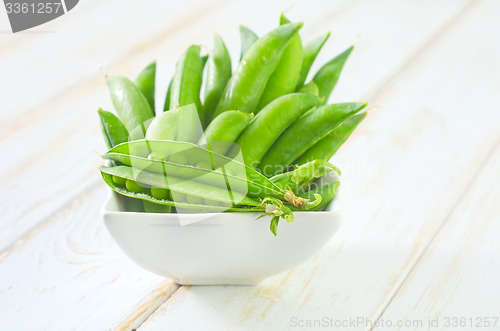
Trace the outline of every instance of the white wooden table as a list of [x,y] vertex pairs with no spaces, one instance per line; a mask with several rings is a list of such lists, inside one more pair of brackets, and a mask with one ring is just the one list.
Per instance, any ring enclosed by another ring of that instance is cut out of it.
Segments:
[[253,287],[184,287],[138,268],[115,246],[98,215],[106,192],[97,170],[104,147],[98,126],[97,107],[111,108],[102,73],[134,75],[153,58],[158,61],[158,89],[164,92],[178,55],[191,43],[209,44],[213,32],[221,33],[236,60],[239,50],[238,24],[242,23],[263,34],[277,24],[279,13],[291,6],[289,1],[202,0],[164,1],[83,0],[69,14],[26,33],[10,34],[5,12],[0,8],[0,204],[0,325],[3,330],[183,330],[310,329],[308,325],[346,329],[454,329],[453,324],[468,330],[481,325],[486,329],[500,329],[500,42],[500,1],[490,0],[426,0],[418,1],[374,0],[297,1],[287,16],[305,23],[301,36],[307,41],[329,29],[333,33],[312,70],[355,41],[356,46],[332,98],[338,101],[365,100],[380,107],[370,115],[332,160],[343,170],[342,198],[346,215],[344,225],[328,246],[303,265]]

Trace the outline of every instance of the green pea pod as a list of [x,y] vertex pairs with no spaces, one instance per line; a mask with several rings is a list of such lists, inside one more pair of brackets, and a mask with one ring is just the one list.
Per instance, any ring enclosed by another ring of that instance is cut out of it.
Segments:
[[[317,205],[311,208],[310,211],[315,211],[322,210],[330,204],[337,194],[340,187],[340,182],[337,181],[330,184],[319,185],[304,193],[299,196],[303,198],[310,200],[314,200],[316,194],[320,194],[322,198],[321,202]],[[292,210],[297,210],[297,209],[292,207]]]
[[175,109],[170,111],[164,112],[156,116],[149,126],[145,135],[146,139],[167,140],[176,140],[177,135],[179,110]]
[[[109,174],[109,168],[101,168],[101,174],[106,184],[112,188],[117,193],[126,197],[148,201],[158,204],[174,207],[179,210],[182,209],[203,212],[216,212],[229,211],[238,212],[259,211],[263,211],[266,207],[260,206],[251,207],[245,206],[240,206],[236,208],[218,205],[204,204],[191,204],[184,201],[174,201],[167,199],[158,199],[154,197],[146,191],[137,193],[129,191],[125,187],[117,185],[112,179],[113,175]],[[133,177],[133,171],[123,171],[122,176],[129,176]],[[112,172],[118,172],[116,169]],[[196,193],[200,193],[199,189]]]
[[144,137],[147,127],[147,121],[152,118],[154,114],[146,98],[132,81],[122,76],[111,76],[106,79],[106,82],[110,92],[113,104],[120,119],[133,139],[137,139],[137,137]]
[[236,192],[229,191],[226,189],[204,184],[199,182],[175,177],[169,174],[165,175],[146,171],[127,166],[116,166],[112,167],[100,167],[101,172],[129,180],[132,180],[140,184],[160,188],[171,190],[175,202],[176,194],[183,194],[202,198],[208,200],[220,202],[231,205],[257,206],[261,205],[258,201]]
[[313,160],[320,159],[328,161],[349,137],[362,120],[366,117],[367,113],[365,112],[351,117],[346,120],[337,128],[335,130],[312,146],[293,163],[299,165],[309,162]]
[[[246,164],[255,168],[267,151],[278,137],[293,123],[307,111],[313,107],[321,105],[322,100],[317,97],[310,94],[300,93],[293,93],[278,98],[269,104],[257,114],[236,142],[244,157]],[[233,157],[238,150],[235,146],[228,155]]]
[[331,32],[327,32],[327,33],[316,38],[311,41],[304,46],[303,51],[303,57],[300,74],[297,84],[296,89],[298,90],[303,86],[311,67],[320,51],[323,46],[329,37]]
[[134,212],[144,212],[144,209],[142,201],[138,199],[118,194],[117,197],[123,211]]
[[149,104],[151,109],[154,114],[155,106],[155,88],[156,66],[156,61],[151,62],[146,68],[142,70],[135,80],[135,84],[136,84],[138,88],[146,98]]
[[332,164],[323,160],[314,160],[299,166],[293,170],[279,174],[270,178],[270,180],[283,190],[291,190],[297,193],[303,193],[307,187],[314,179],[319,178],[330,172],[334,171],[337,175],[341,174],[340,170]]
[[[284,192],[272,183],[262,182],[259,178],[255,178],[233,171],[233,166],[227,164],[219,167],[213,167],[208,163],[200,163],[195,165],[178,163],[168,160],[170,159],[157,160],[136,156],[117,153],[110,153],[104,156],[107,159],[117,161],[124,165],[154,173],[166,173],[176,177],[199,182],[205,184],[222,188],[229,188],[233,191],[246,195],[253,198],[258,198],[265,195],[283,199]],[[179,159],[176,154],[174,159]]]
[[240,63],[236,71],[231,77],[227,84],[217,107],[215,117],[227,110],[239,110],[248,113],[255,111],[269,78],[272,74],[278,63],[284,50],[297,31],[302,27],[302,23],[289,23],[281,26],[265,35],[254,43],[246,53]]
[[240,135],[250,122],[254,116],[253,113],[249,114],[238,111],[227,111],[222,114],[213,120],[207,128],[198,143],[200,145],[207,145],[208,149],[220,154],[225,155],[234,144]]
[[170,108],[170,99],[172,86],[173,80],[173,78],[172,78],[169,83],[165,100],[164,107],[164,112],[168,111]]
[[165,140],[173,140],[191,142],[197,142],[202,131],[201,125],[198,120],[198,116],[195,104],[191,104],[168,111],[158,115],[154,119],[151,123],[147,131],[146,136],[147,139]]
[[150,213],[170,213],[172,209],[172,206],[164,205],[159,204],[151,202],[152,201],[143,200],[143,207],[145,212]]
[[176,70],[173,78],[170,95],[169,109],[174,109],[194,103],[199,114],[196,120],[199,121],[204,118],[203,110],[200,99],[200,91],[202,83],[203,71],[204,66],[200,54],[200,46],[196,45],[191,45],[181,56],[176,65]]
[[325,137],[346,120],[366,107],[366,103],[341,103],[323,106],[306,114],[293,123],[275,142],[264,156],[259,166],[260,171],[269,176],[273,176],[282,172],[295,160],[312,146]]
[[[295,91],[301,70],[302,58],[302,43],[298,31],[292,38],[280,57],[279,63],[270,77],[267,83],[256,110],[259,111],[276,98]],[[280,23],[282,25],[291,23],[282,13]]]
[[223,91],[227,83],[231,76],[232,71],[231,66],[231,59],[227,49],[222,39],[219,35],[215,34],[214,37],[214,44],[213,48],[209,54],[208,58],[204,105],[205,111],[204,125],[207,126],[213,117],[214,113]]
[[253,31],[246,27],[242,25],[240,25],[239,29],[240,33],[241,45],[241,50],[240,61],[247,52],[248,50],[259,38]]
[[307,93],[317,96],[319,96],[319,89],[317,85],[314,81],[310,81],[308,84],[304,85],[300,88],[299,87],[298,92]]
[[99,108],[98,113],[100,117],[100,122],[103,135],[105,141],[108,148],[110,149],[116,145],[123,143],[128,141],[129,135],[127,130],[123,124],[113,113],[100,109]]
[[103,157],[132,167],[158,173],[166,173],[176,177],[198,181],[208,184],[225,188],[229,187],[233,190],[254,197],[269,196],[283,199],[284,192],[267,178],[252,168],[247,167],[240,161],[241,155],[234,159],[229,158],[207,150],[196,145],[171,141],[144,141],[137,141],[132,144],[122,144],[108,151]]
[[324,98],[324,103],[327,103],[331,93],[338,81],[341,72],[344,65],[346,61],[353,49],[353,45],[346,50],[342,53],[327,63],[322,67],[318,71],[314,76],[313,80],[317,85],[319,89],[319,96]]

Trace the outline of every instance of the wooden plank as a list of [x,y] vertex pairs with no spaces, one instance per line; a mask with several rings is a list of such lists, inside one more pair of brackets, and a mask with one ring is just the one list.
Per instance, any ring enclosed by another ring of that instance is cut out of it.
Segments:
[[[212,0],[208,1],[192,0],[181,1],[175,4],[163,1],[130,1],[125,4],[119,0],[109,0],[96,3],[81,2],[75,9],[59,19],[54,21],[55,27],[49,26],[55,32],[39,34],[0,35],[1,38],[18,39],[24,41],[6,49],[0,57],[0,71],[6,77],[16,77],[2,82],[1,89],[4,96],[0,112],[0,120],[4,123],[19,117],[29,111],[37,111],[38,105],[72,89],[83,81],[102,75],[101,69],[128,55],[149,42],[154,41],[165,33],[175,32],[217,9],[227,0]],[[29,98],[25,97],[28,92]]]
[[[0,164],[0,180],[4,185],[0,198],[11,207],[0,224],[0,251],[7,249],[13,243],[74,198],[100,181],[96,168],[103,162],[96,151],[104,151],[96,111],[99,106],[112,110],[103,77],[98,76],[73,89],[62,94],[56,99],[0,128],[0,144],[5,155],[9,155],[8,161]],[[138,71],[155,56],[163,61],[158,63],[158,104],[162,104],[169,79],[173,73],[174,64],[181,52],[191,43],[211,40],[214,31],[232,31],[227,41],[234,55],[239,52],[238,23],[240,17],[234,14],[241,10],[250,13],[258,9],[244,0],[222,7],[218,10],[189,25],[185,25],[176,33],[167,34],[151,43],[140,47],[128,57],[107,69],[107,73],[134,74]],[[272,8],[271,14],[265,17],[269,29],[276,25],[277,15],[283,7],[282,3]],[[305,19],[314,17],[316,11],[305,5],[298,8]],[[254,18],[245,23],[257,27],[259,15],[255,12]],[[344,2],[336,2],[326,7],[333,11]],[[70,175],[64,175],[64,180],[60,180],[64,169],[71,169]]]
[[500,329],[500,289],[497,284],[500,277],[500,263],[498,256],[500,245],[498,238],[500,231],[500,186],[491,183],[500,182],[500,140],[495,149],[473,180],[458,203],[456,208],[450,216],[444,220],[445,224],[430,245],[382,315],[384,321],[412,323],[421,323],[422,328],[457,329],[469,330],[478,328],[493,329]]
[[[381,108],[371,115],[350,142],[333,160],[345,172],[341,199],[348,217],[336,238],[310,261],[288,272],[268,280],[256,287],[199,287],[181,288],[141,326],[141,330],[167,329],[180,326],[186,329],[281,329],[296,326],[299,320],[304,322],[325,317],[340,321],[358,317],[376,319],[378,310],[390,298],[392,289],[407,275],[445,218],[454,208],[463,191],[467,189],[472,176],[483,164],[498,137],[500,114],[489,107],[498,102],[498,84],[500,48],[491,43],[500,24],[495,18],[500,10],[498,2],[473,2],[436,36],[410,67],[381,94],[377,102],[381,104]],[[372,12],[388,28],[406,37],[404,26],[391,26],[386,18]],[[471,89],[471,81],[481,82],[481,89]],[[469,62],[477,57],[472,69]],[[366,327],[358,324],[357,329]]]
[[163,278],[146,272],[134,264],[123,254],[112,240],[100,219],[98,207],[107,193],[102,185],[81,196],[37,231],[0,256],[0,319],[5,330],[100,330],[123,329],[137,326],[148,316],[176,289],[177,285]]
[[[83,8],[77,13],[71,13],[72,17],[53,21],[60,22],[58,26],[50,27],[55,33],[14,35],[0,35],[1,39],[23,40],[0,55],[0,71],[7,76],[16,76],[16,81],[8,80],[2,88],[5,93],[4,107],[0,110],[0,121],[6,121],[16,119],[21,115],[34,110],[38,105],[72,89],[87,79],[102,75],[101,69],[106,68],[138,51],[145,51],[148,47],[164,40],[167,35],[177,33],[182,29],[199,21],[205,16],[228,2],[227,0],[212,0],[208,2],[201,2],[197,0],[182,1],[174,6],[169,2],[145,1],[124,3],[118,0],[108,0],[96,4],[78,4]],[[259,12],[260,19],[267,23],[263,24],[254,18],[247,21],[267,29],[276,25],[280,12],[291,6],[290,0],[268,3],[261,0],[255,3],[235,2],[230,4],[232,16],[226,18],[221,23],[234,30],[236,36],[240,16],[233,15],[239,10],[255,11],[258,6],[264,5],[269,9],[263,14]],[[321,2],[326,9],[339,7],[347,1],[343,0],[334,2]],[[297,5],[305,15],[317,9],[302,2]],[[205,35],[210,37],[214,30],[205,29]],[[24,91],[30,91],[30,98],[23,98]],[[208,20],[209,27],[220,22]],[[209,38],[204,38],[199,41],[206,43]],[[121,15],[114,15],[117,9]],[[27,53],[31,56],[19,56]],[[39,65],[42,60],[44,65]]]

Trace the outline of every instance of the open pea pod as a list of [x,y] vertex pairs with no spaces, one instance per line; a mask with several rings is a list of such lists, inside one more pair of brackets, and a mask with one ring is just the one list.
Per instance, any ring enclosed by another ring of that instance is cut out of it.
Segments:
[[[182,177],[188,177],[199,176],[199,180],[211,181],[217,177],[227,179],[234,180],[235,188],[241,188],[240,179],[244,179],[249,185],[249,192],[259,196],[272,196],[282,199],[284,191],[267,178],[254,169],[245,165],[241,153],[236,154],[233,159],[191,143],[165,140],[138,140],[117,145],[105,154],[104,158],[117,161],[143,170],[147,165],[154,171],[160,172],[158,163],[153,162],[145,163],[144,159],[156,160],[165,165],[167,174]],[[203,177],[209,172],[213,174]]]
[[195,204],[191,204],[186,202],[175,202],[170,200],[164,199],[157,199],[150,195],[144,192],[137,193],[129,191],[125,188],[117,185],[112,179],[112,175],[101,172],[103,179],[109,187],[119,194],[125,197],[129,198],[138,199],[151,202],[157,204],[179,208],[180,209],[191,210],[194,212],[222,212],[224,211],[239,212],[260,211],[264,209],[264,207],[254,208],[243,207],[234,208],[230,208],[222,206],[208,205]]
[[[179,178],[137,169],[127,166],[116,166],[112,167],[100,167],[101,173],[125,179],[134,181],[140,185],[171,190],[174,202],[185,203],[184,201],[179,201],[187,195],[201,198],[207,200],[207,205],[212,206],[221,203],[227,207],[246,206],[251,206],[256,207],[261,205],[259,202],[239,193],[217,187]],[[157,200],[163,200],[167,201],[167,199],[155,199],[152,194],[147,195],[154,199],[153,202]],[[113,180],[114,186],[120,186]],[[122,190],[126,190],[126,186],[121,186]],[[138,194],[146,194],[142,192],[134,192]]]
[[279,190],[270,191],[267,187],[258,182],[251,181],[247,178],[233,175],[225,170],[224,166],[217,171],[208,168],[195,166],[176,163],[164,160],[157,160],[125,154],[113,153],[107,153],[105,156],[106,158],[134,168],[156,173],[166,173],[177,177],[223,188],[230,188],[233,192],[237,192],[255,198],[261,197],[263,192],[269,193],[273,196],[283,196],[283,193]]

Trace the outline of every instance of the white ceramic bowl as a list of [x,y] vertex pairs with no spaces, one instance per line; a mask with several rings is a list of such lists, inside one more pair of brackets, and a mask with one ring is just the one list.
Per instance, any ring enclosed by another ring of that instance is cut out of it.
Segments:
[[291,224],[281,219],[278,229],[278,234],[275,238],[269,230],[269,217],[256,220],[260,213],[161,214],[126,212],[120,211],[120,204],[112,191],[100,212],[111,235],[125,253],[140,266],[152,272],[172,279],[177,283],[187,285],[219,285],[223,284],[244,285],[257,284],[265,278],[280,273],[298,265],[308,259],[325,245],[340,227],[341,219],[337,198],[331,203],[328,211],[314,212],[294,212],[295,218]]

